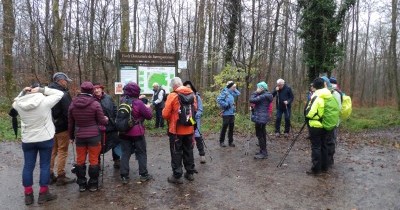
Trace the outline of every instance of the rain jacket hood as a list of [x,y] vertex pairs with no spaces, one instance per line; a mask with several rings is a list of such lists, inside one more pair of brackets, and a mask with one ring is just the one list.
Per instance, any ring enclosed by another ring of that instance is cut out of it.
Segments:
[[97,100],[90,94],[81,93],[83,94],[79,94],[78,97],[76,97],[73,101],[75,107],[80,108],[84,108],[88,106],[93,102]]
[[311,102],[307,108],[308,112],[305,117],[309,119],[308,123],[310,127],[319,128],[323,128],[322,122],[321,121],[321,117],[323,117],[325,104],[324,99],[327,99],[334,96],[332,94],[327,88],[323,88],[315,91],[312,98],[316,97],[316,98],[312,104]]

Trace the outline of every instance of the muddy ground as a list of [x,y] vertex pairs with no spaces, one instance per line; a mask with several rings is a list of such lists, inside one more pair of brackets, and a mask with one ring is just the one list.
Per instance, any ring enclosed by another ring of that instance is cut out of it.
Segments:
[[[355,134],[340,134],[340,141],[338,145],[334,167],[326,174],[317,177],[306,175],[305,171],[310,167],[310,146],[303,133],[281,168],[276,167],[292,139],[273,138],[268,142],[269,156],[268,160],[254,160],[253,156],[257,150],[255,137],[235,136],[236,148],[220,148],[218,142],[218,134],[211,134],[204,137],[213,159],[212,162],[208,155],[206,164],[199,164],[198,152],[195,150],[196,167],[199,171],[193,182],[185,181],[183,185],[174,185],[167,182],[167,178],[171,173],[168,142],[165,137],[148,136],[148,170],[154,176],[154,180],[144,183],[139,182],[137,163],[132,158],[130,176],[132,181],[127,185],[122,185],[119,179],[119,172],[113,168],[111,154],[106,154],[105,160],[104,181],[99,192],[87,192],[79,193],[77,184],[59,187],[51,185],[50,189],[60,197],[56,200],[40,206],[36,202],[38,195],[38,165],[35,170],[35,205],[28,207],[24,206],[23,188],[21,184],[21,174],[23,161],[20,143],[0,142],[0,184],[2,192],[0,196],[0,209],[400,209],[400,152],[399,148],[400,138],[400,127],[383,130],[376,130]],[[72,151],[70,147],[70,157],[67,165],[69,176],[73,176],[69,171],[72,161]],[[247,139],[250,139],[249,155],[245,155]]]

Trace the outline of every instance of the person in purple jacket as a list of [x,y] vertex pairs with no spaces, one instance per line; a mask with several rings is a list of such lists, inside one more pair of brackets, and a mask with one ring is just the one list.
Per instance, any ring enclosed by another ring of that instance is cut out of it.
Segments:
[[[81,84],[81,93],[74,99],[69,107],[68,116],[68,129],[71,141],[76,141],[76,151],[77,155],[76,166],[77,183],[79,186],[79,191],[84,192],[88,187],[91,192],[97,191],[98,187],[98,180],[100,168],[98,158],[101,151],[101,144],[102,132],[105,131],[105,126],[108,122],[108,118],[104,114],[100,103],[92,96],[94,88],[92,83],[86,81]],[[86,177],[86,157],[89,156],[89,163],[90,163],[88,171],[90,179],[89,179],[88,183]]]
[[143,123],[145,119],[150,120],[152,119],[152,111],[150,105],[145,105],[139,97],[141,89],[135,82],[130,82],[123,87],[125,99],[132,100],[132,113],[133,118],[137,123],[128,131],[124,133],[119,134],[122,153],[121,160],[120,172],[121,178],[123,184],[127,184],[129,181],[129,162],[132,152],[135,151],[136,159],[138,160],[140,180],[142,182],[144,182],[152,179],[152,176],[148,173],[147,166],[147,157],[145,135],[145,128]]

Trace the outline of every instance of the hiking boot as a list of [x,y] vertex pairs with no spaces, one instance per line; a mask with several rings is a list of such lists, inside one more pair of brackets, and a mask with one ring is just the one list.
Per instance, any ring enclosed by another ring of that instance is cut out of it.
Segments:
[[280,133],[275,133],[275,137],[278,138],[280,137]]
[[150,180],[154,178],[149,174],[145,175],[144,176],[142,175],[140,176],[140,180],[141,182],[145,182]]
[[321,174],[320,170],[319,172],[316,172],[312,170],[310,170],[306,171],[307,176],[308,175],[317,176],[321,175]]
[[38,202],[38,204],[42,204],[49,201],[57,199],[57,195],[51,194],[48,189],[45,193],[39,193]]
[[236,145],[233,143],[229,143],[230,148],[231,147],[235,147]]
[[194,175],[193,174],[185,173],[184,176],[187,180],[192,181],[194,181]]
[[123,176],[122,178],[121,176],[122,184],[124,184],[125,185],[129,183],[129,177]]
[[25,194],[25,205],[30,205],[34,203],[34,197],[33,193],[29,193],[31,194]]
[[176,178],[176,177],[172,175],[173,176],[168,177],[168,181],[169,183],[178,184],[183,184],[183,181],[181,177],[180,178]]
[[119,160],[114,160],[114,164],[113,165],[114,169],[120,169],[120,160],[118,159]]
[[257,153],[254,157],[254,159],[267,159],[268,158],[268,154],[265,152],[261,152]]
[[220,147],[226,147],[226,146],[224,142],[221,142],[220,145]]
[[96,183],[92,184],[90,184],[88,188],[88,189],[90,192],[94,192],[98,190],[98,184]]
[[53,174],[55,173],[51,173],[50,178],[50,183],[48,184],[52,185],[56,183],[57,181],[57,177]]
[[205,156],[200,156],[200,163],[202,164],[206,163],[206,160]]
[[60,176],[58,176],[57,179],[56,185],[58,186],[62,186],[68,184],[74,183],[76,181],[74,180],[76,179],[67,177],[64,175]]
[[284,137],[287,138],[289,137],[289,133],[284,133]]
[[81,192],[85,192],[87,189],[87,185],[85,184],[81,184],[83,185],[79,185],[79,191]]

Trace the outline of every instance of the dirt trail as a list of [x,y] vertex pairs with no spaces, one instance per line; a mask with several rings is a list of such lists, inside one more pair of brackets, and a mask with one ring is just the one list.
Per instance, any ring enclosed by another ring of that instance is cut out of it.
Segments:
[[[130,183],[123,186],[119,179],[119,172],[112,167],[111,154],[106,154],[104,182],[99,192],[92,193],[88,192],[80,193],[76,184],[61,187],[51,186],[50,189],[60,197],[56,200],[43,205],[40,209],[143,209],[400,209],[400,150],[392,146],[400,142],[399,135],[400,127],[382,131],[377,130],[354,135],[342,134],[340,144],[338,145],[334,168],[320,177],[308,176],[305,172],[310,166],[310,145],[303,134],[280,169],[276,166],[290,143],[290,139],[272,139],[272,143],[268,142],[269,156],[268,160],[254,160],[253,155],[257,150],[255,137],[250,138],[249,155],[245,155],[247,137],[235,137],[237,148],[219,148],[217,134],[204,136],[214,161],[207,157],[207,164],[200,164],[196,148],[195,153],[196,168],[199,172],[193,182],[186,181],[178,187],[167,182],[167,178],[171,173],[168,142],[165,137],[147,137],[148,147],[148,171],[154,176],[154,180],[146,183],[139,183],[137,164],[133,157],[131,161]],[[19,143],[8,143],[0,143],[0,185],[3,191],[0,196],[1,209],[37,209],[39,205],[35,203],[32,207],[26,207],[23,202],[23,188],[21,184],[22,160],[22,151]],[[36,166],[34,184],[35,200],[38,196],[38,166]],[[72,150],[67,168],[70,168],[72,161]]]

